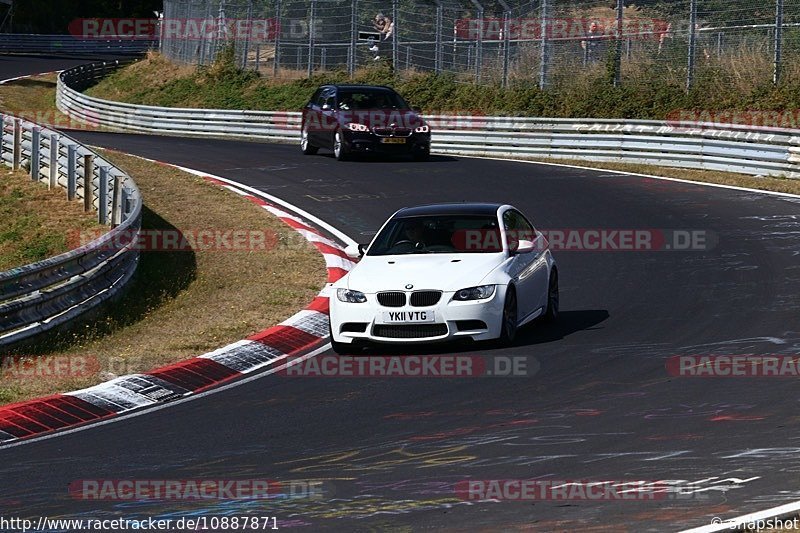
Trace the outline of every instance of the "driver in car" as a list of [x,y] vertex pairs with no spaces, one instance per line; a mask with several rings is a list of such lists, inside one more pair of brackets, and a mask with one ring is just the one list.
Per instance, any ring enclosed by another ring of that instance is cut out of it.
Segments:
[[400,247],[398,246],[420,249],[425,248],[425,227],[423,222],[414,220],[406,223],[403,230],[403,234],[398,241],[395,242],[394,247]]

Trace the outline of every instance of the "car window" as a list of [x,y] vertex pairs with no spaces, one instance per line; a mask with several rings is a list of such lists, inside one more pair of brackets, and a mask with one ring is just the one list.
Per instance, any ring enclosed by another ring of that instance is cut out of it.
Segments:
[[400,109],[405,110],[409,109],[408,104],[396,93],[392,91],[384,89],[374,89],[372,90],[344,90],[339,92],[339,108],[350,110],[385,109]]
[[517,211],[512,209],[505,212],[503,216],[503,222],[509,249],[513,251],[517,249],[519,240],[524,240],[533,241],[536,236],[535,228],[526,220],[522,214]]
[[503,251],[497,218],[490,215],[436,215],[420,217],[401,217],[390,221],[376,237],[367,254],[371,256],[390,255],[446,253],[497,253]]
[[317,106],[322,107],[326,103],[332,104],[333,94],[333,90],[329,88],[320,90],[319,94],[315,103]]

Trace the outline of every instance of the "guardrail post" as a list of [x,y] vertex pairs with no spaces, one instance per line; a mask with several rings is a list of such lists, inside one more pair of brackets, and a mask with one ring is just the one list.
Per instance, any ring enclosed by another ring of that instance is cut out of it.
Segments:
[[623,26],[624,8],[624,0],[617,0],[616,11],[616,25],[615,34],[616,38],[615,42],[614,59],[614,87],[619,87],[621,83],[621,71],[622,49]]
[[776,21],[775,26],[774,49],[773,85],[779,84],[781,76],[782,48],[782,41],[784,13],[784,0],[776,0]]
[[480,83],[482,66],[483,46],[484,22],[484,8],[482,4],[476,0],[470,0],[477,10],[478,22],[479,22],[478,29],[478,34],[475,45],[475,72],[474,74],[476,83]]
[[504,88],[508,86],[509,81],[510,51],[511,42],[510,37],[510,33],[511,11],[509,7],[502,2],[504,8],[503,21],[503,64],[502,85]]
[[76,190],[76,164],[77,146],[71,143],[68,147],[67,176],[67,197],[69,201],[75,200]]
[[357,60],[356,50],[357,48],[357,0],[351,0],[350,40],[348,58],[348,75],[352,78],[355,71]]
[[120,176],[114,176],[112,202],[112,226],[115,227],[122,223],[122,209],[121,202],[122,198],[121,194],[122,190],[122,185]]
[[32,129],[31,159],[30,169],[31,179],[38,182],[40,177],[40,160],[41,138],[41,128],[35,125]]
[[690,0],[689,38],[688,49],[686,88],[687,93],[692,88],[694,77],[695,55],[697,32],[697,0]]
[[442,31],[443,19],[443,6],[440,0],[434,0],[436,4],[436,20],[435,43],[435,72],[440,73],[443,68]]
[[273,76],[277,76],[280,62],[280,54],[281,14],[281,0],[276,0],[275,5],[275,22],[274,26],[275,28],[274,49],[273,72]]
[[[249,57],[250,36],[244,39],[242,55],[242,69],[247,69]],[[247,9],[247,25],[248,31],[252,32],[252,20],[253,2],[252,0],[248,0]]]
[[548,86],[549,64],[548,36],[549,26],[548,18],[549,16],[549,8],[548,4],[550,0],[543,0],[541,1],[540,56],[539,83],[539,89],[544,89]]
[[59,138],[58,134],[52,133],[50,137],[49,172],[49,179],[48,188],[52,190],[57,187],[58,171]]
[[93,187],[94,157],[91,153],[84,156],[83,189],[84,211],[88,212],[92,209],[93,199]]
[[21,123],[20,119],[14,119],[13,157],[12,162],[12,167],[14,171],[18,171],[20,167],[21,153]]
[[392,21],[394,25],[391,36],[392,38],[392,72],[396,73],[398,69],[399,39],[399,33],[401,25],[398,14],[398,0],[392,0]]
[[101,166],[99,169],[100,180],[98,190],[99,195],[98,200],[98,222],[101,224],[108,224],[108,197],[109,187],[108,178],[109,168],[106,166]]
[[316,0],[311,0],[310,7],[308,29],[309,34],[308,37],[308,51],[307,76],[310,78],[313,72],[315,37],[314,30],[316,23]]

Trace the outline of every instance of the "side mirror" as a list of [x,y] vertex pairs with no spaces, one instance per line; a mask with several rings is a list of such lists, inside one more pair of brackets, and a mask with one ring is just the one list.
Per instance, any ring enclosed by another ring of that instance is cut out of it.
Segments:
[[363,257],[366,249],[366,245],[362,244],[351,244],[346,247],[344,251],[347,256],[354,259],[358,259]]
[[523,254],[532,252],[535,249],[535,245],[533,241],[525,240],[519,240],[518,245],[514,253],[517,254]]

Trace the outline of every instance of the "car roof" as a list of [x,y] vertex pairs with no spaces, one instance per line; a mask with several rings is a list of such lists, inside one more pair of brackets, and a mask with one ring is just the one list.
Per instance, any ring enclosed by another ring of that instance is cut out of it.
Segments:
[[377,90],[395,91],[391,87],[380,85],[374,85],[352,84],[328,84],[321,87],[349,90],[378,89]]
[[445,203],[425,205],[400,209],[395,215],[395,217],[408,217],[438,215],[496,215],[499,209],[506,204],[492,203],[462,202],[464,203]]

